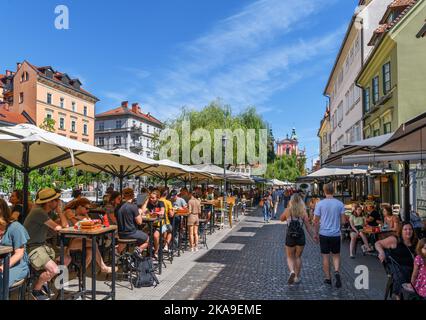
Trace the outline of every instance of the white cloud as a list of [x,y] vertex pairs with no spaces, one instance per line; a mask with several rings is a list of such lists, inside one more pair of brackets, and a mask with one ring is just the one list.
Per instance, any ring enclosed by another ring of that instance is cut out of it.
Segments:
[[[271,107],[267,103],[271,96],[312,75],[317,66],[322,64],[337,47],[344,28],[322,36],[313,32],[311,20],[315,14],[326,11],[327,7],[336,0],[259,0],[243,8],[240,12],[218,22],[211,31],[190,42],[181,44],[174,54],[173,59],[168,68],[157,74],[150,74],[143,70],[132,68],[124,68],[135,77],[131,90],[127,85],[125,90],[118,93],[109,92],[107,97],[121,101],[126,94],[136,94],[135,99],[142,103],[143,108],[164,120],[178,113],[181,106],[200,108],[219,96],[237,110],[250,105],[262,105],[262,112],[271,112]],[[149,91],[139,80],[148,76],[154,89]]]

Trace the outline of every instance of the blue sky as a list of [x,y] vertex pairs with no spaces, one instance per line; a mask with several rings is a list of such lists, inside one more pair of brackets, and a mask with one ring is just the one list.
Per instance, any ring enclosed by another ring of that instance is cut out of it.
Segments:
[[[47,65],[81,79],[83,86],[101,100],[97,105],[96,113],[118,106],[121,101],[139,102],[144,111],[149,111],[163,121],[178,113],[181,106],[200,108],[217,98],[231,105],[235,113],[254,104],[267,122],[271,124],[275,138],[283,138],[295,126],[302,147],[306,147],[309,164],[318,154],[318,141],[316,134],[327,101],[322,93],[348,24],[359,0],[158,0],[82,1],[59,0],[29,1],[1,0],[3,47],[0,51],[0,73],[8,68],[15,71],[15,63],[25,59],[36,65]],[[70,30],[58,30],[54,28],[55,7],[61,3],[69,7]]]

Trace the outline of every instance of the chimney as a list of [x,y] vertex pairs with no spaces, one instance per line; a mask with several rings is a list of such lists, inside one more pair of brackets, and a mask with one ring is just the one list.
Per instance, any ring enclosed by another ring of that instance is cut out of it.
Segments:
[[17,67],[17,71],[21,66],[21,64],[19,61],[18,63],[16,63]]
[[132,112],[136,113],[140,112],[140,110],[139,103],[133,103],[132,106]]
[[126,108],[128,107],[128,101],[124,101],[121,103],[121,107]]

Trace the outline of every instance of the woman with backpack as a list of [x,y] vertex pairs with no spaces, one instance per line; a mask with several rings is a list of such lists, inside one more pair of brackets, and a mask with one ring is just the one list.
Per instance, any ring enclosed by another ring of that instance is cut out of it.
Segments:
[[286,247],[287,262],[290,273],[288,280],[288,284],[299,283],[302,265],[301,257],[303,252],[306,240],[305,237],[305,233],[303,228],[304,224],[312,239],[313,235],[313,231],[307,214],[305,205],[300,195],[296,193],[291,196],[288,206],[280,217],[281,222],[287,221],[288,226],[287,229],[285,245]]

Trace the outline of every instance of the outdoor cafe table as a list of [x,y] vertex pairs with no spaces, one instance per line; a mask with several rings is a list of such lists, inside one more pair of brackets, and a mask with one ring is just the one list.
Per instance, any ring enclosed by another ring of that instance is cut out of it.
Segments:
[[202,201],[201,204],[204,207],[210,207],[211,211],[210,224],[210,236],[213,232],[214,228],[215,214],[214,205],[215,201],[214,201],[204,200],[206,201]]
[[148,223],[150,230],[150,250],[149,250],[151,259],[153,257],[154,243],[154,226],[153,226],[155,222],[159,222],[160,224],[159,229],[160,229],[159,233],[160,233],[159,245],[158,262],[158,271],[161,276],[162,271],[163,257],[163,253],[162,244],[163,238],[161,230],[163,225],[163,219],[161,218],[157,215],[156,217],[151,217],[143,216],[142,219],[143,222]]
[[3,291],[1,294],[1,298],[0,300],[8,300],[9,298],[9,284],[10,256],[13,251],[13,247],[7,246],[0,246],[0,257],[3,261],[3,280],[2,278],[3,284],[3,288],[2,286]]
[[[59,230],[60,238],[60,264],[64,266],[64,242],[65,238],[82,238],[82,287],[80,291],[71,295],[75,297],[81,296],[84,300],[87,294],[91,294],[91,299],[96,301],[96,294],[106,295],[103,300],[110,298],[115,301],[115,282],[116,278],[115,261],[115,239],[114,234],[118,227],[114,225],[113,226],[105,227],[94,230],[79,230],[72,227]],[[110,247],[112,260],[111,263],[112,273],[111,290],[110,292],[96,291],[96,256],[97,238],[104,235],[108,234],[111,233],[112,242]],[[92,286],[91,290],[86,290],[86,254],[87,250],[86,245],[86,239],[91,239],[92,243],[91,275],[92,279]],[[60,292],[60,299],[64,300],[64,285],[62,284]]]

